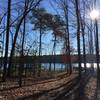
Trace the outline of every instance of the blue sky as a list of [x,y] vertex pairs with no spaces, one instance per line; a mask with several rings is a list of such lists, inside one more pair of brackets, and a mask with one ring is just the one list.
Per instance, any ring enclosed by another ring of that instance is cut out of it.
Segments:
[[[51,1],[53,0],[43,0],[43,3],[42,1],[41,6],[45,7],[47,11],[53,14],[55,13],[54,9],[51,5]],[[55,6],[56,6],[56,5],[55,4]]]
[[[46,49],[46,51],[49,51],[49,52],[52,51],[53,42],[52,41],[53,40],[52,32],[50,31],[50,32],[49,31],[47,35],[43,36],[43,40],[41,41],[47,45],[43,45],[43,48],[45,48]],[[53,2],[51,2],[52,0],[43,0],[43,2],[41,3],[41,7],[44,7],[47,10],[47,12],[52,13],[52,14],[56,14],[56,12],[55,9],[57,8],[57,5],[54,5],[54,8],[51,6],[51,3],[53,3]],[[28,31],[30,33],[30,38],[28,39],[29,42],[29,39],[31,39],[31,40],[33,39],[33,40],[35,40],[35,37],[38,38],[37,40],[39,40],[39,34],[37,34],[36,33],[32,31],[32,25],[30,24],[27,25],[28,27],[27,27],[28,28]],[[4,7],[7,8],[7,2],[8,0],[0,0],[0,8]],[[61,50],[61,43],[57,45],[57,49],[56,50],[58,51],[56,53],[60,53],[60,50]],[[12,4],[19,1],[19,0],[18,1],[12,0]],[[1,13],[2,14],[2,12]],[[3,10],[2,10],[3,11]],[[60,12],[60,11],[59,11]],[[34,34],[35,34],[35,35]],[[44,52],[44,51],[43,52]],[[45,54],[45,53],[44,54]]]
[[[51,6],[51,3],[53,4],[54,3],[50,1],[54,1],[52,0],[43,0],[42,4],[41,2],[41,7],[44,7],[47,11],[48,12],[53,14],[57,14],[56,13],[55,9],[59,11],[58,12],[62,14],[60,11],[60,10],[57,9],[57,5],[55,3],[53,8],[53,6]],[[47,51],[51,51],[52,49],[53,42],[50,41],[54,38],[53,37],[51,32],[48,32],[48,34],[44,36],[43,37],[43,43],[46,43],[46,45],[42,45],[44,46],[42,47],[46,49],[42,52]],[[34,27],[30,24],[27,25],[28,27],[27,26],[28,30],[30,33],[31,34],[29,39],[27,40],[31,39],[32,40],[33,39],[34,40],[36,36],[37,40],[39,40],[39,34],[37,34],[34,32],[32,32],[32,27]],[[0,0],[0,12],[1,15],[3,10],[1,9],[2,7],[6,7],[7,9],[7,1],[9,0]],[[73,47],[77,49],[77,44],[76,37],[71,39],[70,38],[71,44],[72,46],[73,44]],[[70,23],[73,23],[75,21],[75,17],[72,17],[70,14]],[[57,52],[58,54],[61,48],[61,44],[62,43],[58,44],[57,49],[58,50]],[[100,6],[99,8],[100,4],[100,0],[97,0],[97,8],[99,11]],[[74,33],[76,30],[72,31],[74,30],[70,29],[70,34]],[[12,3],[20,1],[21,0],[12,0]],[[87,10],[86,15],[89,16],[90,11]],[[74,12],[73,12],[72,8],[71,11],[72,9],[72,13],[76,13]],[[82,43],[81,41],[81,45],[82,47]],[[71,6],[73,5],[68,5]],[[100,11],[99,12],[100,14]]]

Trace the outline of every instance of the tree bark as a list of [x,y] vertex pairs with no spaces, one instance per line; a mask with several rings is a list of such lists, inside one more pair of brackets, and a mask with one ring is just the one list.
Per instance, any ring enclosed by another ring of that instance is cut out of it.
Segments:
[[[25,16],[23,24],[23,28],[22,41],[22,45],[21,50],[22,48],[21,53],[21,58],[20,56],[21,60],[20,58],[21,62],[22,62],[24,55],[24,46],[25,34],[26,30],[25,32],[26,28],[26,16]],[[22,63],[20,63],[19,68],[19,87],[23,86],[22,85],[22,75],[24,67],[24,64]],[[25,1],[25,9],[24,7],[26,13],[26,0]]]
[[81,55],[80,46],[80,12],[79,8],[80,10],[79,5],[79,0],[75,0],[76,9],[76,13],[77,23],[77,44],[78,54],[78,58],[79,64],[78,62],[79,70],[79,78],[81,78],[81,57],[80,53]]
[[99,47],[98,34],[98,23],[96,19],[95,21],[95,33],[96,31],[95,35],[95,39],[96,51],[96,55],[97,67],[97,75],[99,76],[100,71],[99,64]]
[[82,29],[82,33],[83,43],[83,54],[84,64],[85,74],[86,72],[86,58],[85,45],[85,39],[84,35],[85,35],[84,29],[82,23],[81,25]]
[[5,52],[4,61],[4,65],[3,74],[2,81],[6,81],[6,76],[7,72],[6,74],[7,70],[7,65],[8,55],[9,41],[9,34],[10,28],[10,24],[11,10],[11,0],[8,0],[8,9],[7,22],[7,28],[6,35],[6,39]]
[[[42,25],[40,20],[40,30],[39,43],[39,57],[40,58],[42,51],[41,48],[42,50],[42,33],[43,35],[42,30]],[[41,63],[40,59],[39,60],[39,64],[38,69],[38,76],[40,76],[41,70]]]
[[[72,72],[71,57],[70,56],[70,43],[69,30],[69,22],[68,17],[69,19],[68,12],[68,2],[66,0],[65,7],[65,13],[66,25],[66,35],[67,39],[66,37],[67,41],[67,48],[66,49],[68,49],[67,55],[68,55],[69,67],[69,74],[73,73]],[[66,51],[67,51],[67,50],[66,50]]]

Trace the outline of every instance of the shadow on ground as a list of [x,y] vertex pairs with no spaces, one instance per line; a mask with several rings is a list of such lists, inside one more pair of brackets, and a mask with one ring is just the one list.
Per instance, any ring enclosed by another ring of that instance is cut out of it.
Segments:
[[97,76],[96,74],[96,87],[95,94],[93,100],[100,100],[100,74],[99,72]]

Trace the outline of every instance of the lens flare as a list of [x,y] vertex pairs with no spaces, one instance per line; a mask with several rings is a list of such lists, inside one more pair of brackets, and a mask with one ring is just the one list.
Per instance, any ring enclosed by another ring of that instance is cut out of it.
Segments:
[[99,16],[99,12],[98,11],[94,9],[94,10],[91,11],[90,16],[92,19],[97,19]]

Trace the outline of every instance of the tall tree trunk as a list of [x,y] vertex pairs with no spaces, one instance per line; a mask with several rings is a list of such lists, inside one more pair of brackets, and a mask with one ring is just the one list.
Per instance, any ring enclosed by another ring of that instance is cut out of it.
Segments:
[[77,44],[78,54],[78,58],[79,64],[78,62],[79,70],[79,78],[81,78],[81,57],[80,44],[80,12],[79,8],[80,10],[79,5],[79,0],[75,0],[76,10],[77,24]]
[[84,34],[85,36],[84,28],[82,24],[82,21],[81,24],[82,32],[83,44],[83,56],[84,64],[85,74],[86,72],[86,58],[85,45],[85,38]]
[[95,35],[95,39],[96,51],[96,55],[97,67],[97,75],[99,76],[100,71],[99,64],[99,47],[98,34],[98,23],[96,19],[95,21],[95,33],[96,31]]
[[69,19],[68,13],[69,15],[68,10],[68,1],[65,1],[65,13],[66,25],[66,31],[67,43],[67,48],[65,49],[68,49],[67,56],[68,54],[69,67],[69,74],[73,73],[72,72],[71,57],[70,56],[70,43],[69,30],[69,22],[68,17]]
[[84,62],[85,74],[86,72],[86,57],[85,46],[85,42],[84,31],[83,34],[83,52]]
[[41,51],[42,47],[42,25],[40,20],[40,30],[39,43],[39,61],[38,72],[38,76],[40,76],[41,72],[41,62],[40,57],[42,53],[42,49]]
[[[25,34],[26,30],[25,32],[26,26],[26,16],[25,16],[23,25],[23,29],[22,40],[22,45],[21,50],[22,48],[21,52],[21,56],[20,59],[21,57],[21,62],[22,62],[24,55],[24,46],[25,38]],[[20,63],[19,68],[19,87],[23,86],[22,85],[22,75],[24,67],[24,64],[22,63]],[[25,13],[26,11],[26,0],[25,1]]]
[[8,55],[9,41],[9,34],[10,28],[10,24],[11,10],[11,0],[8,0],[8,9],[7,22],[7,28],[6,35],[6,39],[5,52],[4,61],[4,65],[3,74],[2,81],[5,81],[6,79],[7,65],[7,59],[8,61],[7,57],[8,59]]
[[[92,21],[93,20],[91,20],[89,34],[90,32],[89,36],[90,40],[89,41],[89,46],[90,44],[89,49],[89,54],[93,54],[94,53],[93,40],[93,33],[92,28],[93,30]],[[94,66],[92,62],[91,65],[92,71],[94,71]],[[94,32],[95,34],[95,29]]]
[[[99,61],[99,46],[98,33],[98,22],[96,18],[95,20],[95,44],[96,48],[95,46],[96,52],[96,57],[97,69],[97,78],[99,78],[100,79],[99,73],[100,74]],[[94,6],[96,9],[96,0],[94,0]]]
[[85,44],[85,11],[86,13],[85,9],[86,11],[85,6],[86,5],[84,0],[83,0],[82,4],[83,2],[83,15],[84,16],[80,15],[81,29],[82,33],[83,47],[83,54],[84,66],[85,74],[86,72],[86,57]]
[[54,39],[53,52],[53,56],[54,60],[53,58],[54,64],[54,73],[56,69],[55,59],[56,51],[56,49],[55,51],[56,47],[56,33],[54,33]]

